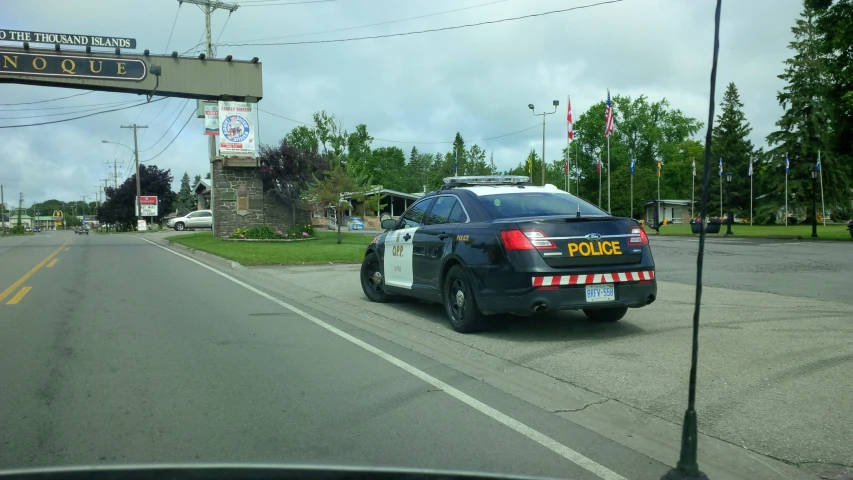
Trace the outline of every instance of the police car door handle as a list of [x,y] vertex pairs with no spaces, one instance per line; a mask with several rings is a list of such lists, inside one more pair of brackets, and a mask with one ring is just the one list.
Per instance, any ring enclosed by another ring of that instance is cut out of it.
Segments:
[[404,240],[407,241],[411,238],[411,235],[408,233],[406,233],[403,237]]
[[444,240],[450,237],[450,234],[442,232],[438,235],[438,239],[440,240]]

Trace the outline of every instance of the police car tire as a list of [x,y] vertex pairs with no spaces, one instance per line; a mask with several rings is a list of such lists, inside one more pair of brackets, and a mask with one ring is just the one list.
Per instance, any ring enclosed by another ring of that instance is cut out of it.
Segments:
[[[454,265],[448,272],[444,282],[443,295],[443,302],[448,318],[453,329],[460,333],[471,333],[479,331],[484,328],[486,321],[486,317],[479,309],[477,305],[465,270],[460,265]],[[464,300],[461,319],[454,309],[455,290],[461,290],[464,296]]]
[[381,265],[375,253],[372,252],[365,256],[361,266],[360,277],[361,285],[364,293],[372,302],[381,303],[386,303],[393,300],[393,295],[385,292],[384,287],[384,279],[381,287],[378,292],[374,287],[369,278],[371,274],[369,271],[372,263],[378,268]]
[[588,319],[597,322],[615,322],[623,318],[628,311],[628,307],[612,307],[614,308],[596,309],[585,309],[584,312]]

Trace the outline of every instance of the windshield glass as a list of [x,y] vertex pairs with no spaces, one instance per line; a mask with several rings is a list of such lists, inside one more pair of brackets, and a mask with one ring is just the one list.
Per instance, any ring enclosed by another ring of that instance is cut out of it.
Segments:
[[479,202],[495,219],[506,218],[528,217],[558,215],[573,215],[580,211],[581,216],[590,216],[607,215],[607,213],[591,204],[573,195],[563,192],[520,192],[518,193],[506,193],[490,195],[483,195],[478,197]]

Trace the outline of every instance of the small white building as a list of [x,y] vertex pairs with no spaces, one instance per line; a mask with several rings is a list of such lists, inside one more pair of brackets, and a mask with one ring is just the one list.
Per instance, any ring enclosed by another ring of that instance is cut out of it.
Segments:
[[656,217],[655,212],[655,201],[650,201],[645,204],[645,223],[648,225],[654,225],[658,222],[663,223],[665,218],[668,224],[676,224],[689,223],[691,218],[690,200],[657,200],[658,212]]

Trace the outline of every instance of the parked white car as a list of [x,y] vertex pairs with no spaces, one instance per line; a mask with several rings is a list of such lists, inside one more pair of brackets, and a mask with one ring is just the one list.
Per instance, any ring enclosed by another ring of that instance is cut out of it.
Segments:
[[200,210],[189,213],[189,214],[171,219],[167,223],[167,227],[173,228],[177,231],[182,231],[187,229],[208,228],[212,228],[212,220],[213,218],[211,210]]

